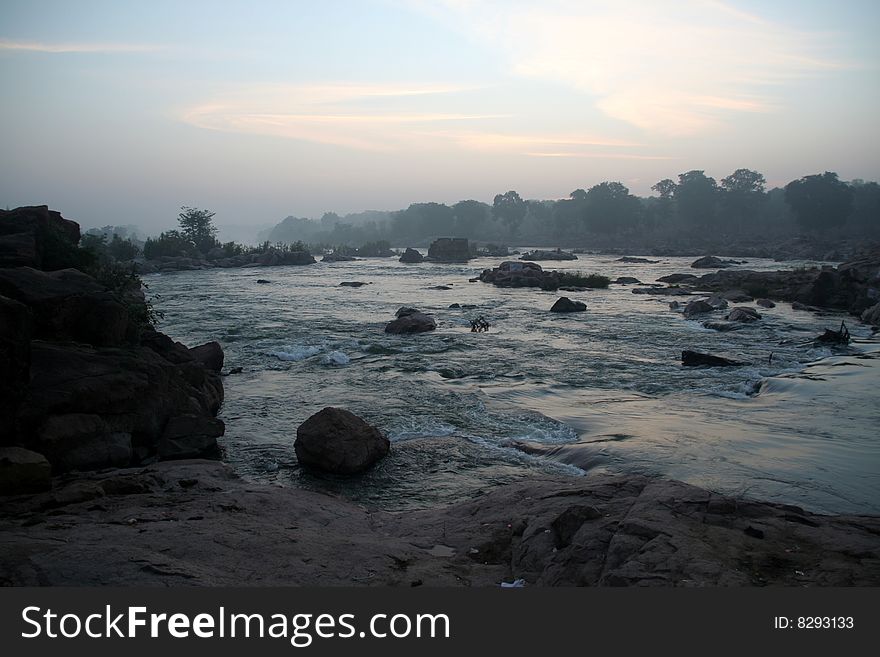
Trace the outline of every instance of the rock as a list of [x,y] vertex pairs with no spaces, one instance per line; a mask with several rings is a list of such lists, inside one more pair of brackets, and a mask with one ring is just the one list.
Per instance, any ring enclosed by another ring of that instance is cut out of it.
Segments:
[[561,313],[578,312],[586,311],[586,306],[584,303],[577,301],[573,301],[567,297],[560,297],[553,305],[550,310],[553,312]]
[[127,432],[111,431],[107,423],[97,414],[69,413],[49,417],[38,432],[38,443],[41,451],[50,462],[55,472],[83,471],[115,467],[124,467],[130,464],[133,455],[131,434]]
[[693,295],[693,292],[686,289],[674,286],[666,287],[652,287],[636,288],[632,289],[632,294],[640,294],[664,296],[686,296]]
[[632,277],[619,277],[613,282],[618,285],[637,284],[641,284],[641,281],[639,279]]
[[219,419],[203,415],[190,414],[171,417],[165,427],[158,446],[158,455],[160,459],[166,460],[196,458],[219,458],[220,452],[216,439],[224,434],[225,428],[223,422]]
[[353,474],[365,470],[387,454],[390,447],[390,441],[382,435],[380,431],[352,413],[343,409],[328,407],[313,415],[298,427],[294,448],[300,464],[336,474]]
[[51,486],[51,467],[48,461],[42,454],[16,446],[0,446],[0,495],[13,495],[38,492],[48,490]]
[[462,306],[458,303],[453,303],[448,306],[449,309],[460,309],[461,307]]
[[423,262],[424,258],[420,252],[415,249],[408,247],[399,259],[399,262],[406,263],[419,263]]
[[726,319],[732,322],[754,322],[761,318],[761,316],[754,308],[737,306],[733,308],[727,316]]
[[364,286],[369,284],[368,282],[356,281],[343,281],[338,285],[345,287],[351,287],[356,288]]
[[243,372],[243,368],[239,366],[240,367],[235,367],[230,369],[227,374],[227,376],[230,375],[240,374]]
[[523,254],[520,258],[520,260],[530,261],[543,260],[552,260],[556,261],[567,260],[578,260],[577,256],[573,253],[567,252],[558,248],[555,250],[536,250]]
[[28,386],[31,354],[30,344],[33,330],[32,314],[28,306],[0,295],[0,444],[12,442],[11,438],[15,432],[15,421],[18,406],[25,394]]
[[271,283],[271,281],[266,279],[257,279],[257,281],[255,281],[259,284],[267,284]]
[[434,318],[421,312],[416,311],[400,316],[386,325],[384,332],[394,334],[405,334],[425,332],[436,329],[436,322]]
[[63,218],[60,213],[49,210],[47,206],[26,206],[10,210],[0,210],[0,267],[14,267],[25,266],[48,270],[64,269],[77,264],[79,255],[75,248],[81,237],[79,224]]
[[765,298],[761,298],[756,301],[757,305],[764,308],[773,308],[777,305],[773,301]]
[[465,238],[441,238],[434,241],[430,246],[428,252],[427,260],[438,262],[466,262],[474,256],[470,253],[469,241]]
[[698,300],[692,300],[688,302],[683,311],[685,317],[690,318],[700,314],[712,312],[716,309],[704,300],[696,299]]
[[716,310],[722,310],[727,308],[729,304],[727,299],[718,295],[714,295],[705,300],[706,302]]
[[448,285],[436,285],[438,286],[432,286],[425,289],[444,291],[447,291],[452,289],[452,287]]
[[511,254],[508,247],[504,245],[488,244],[477,249],[477,255],[485,257],[507,257]]
[[624,256],[625,257],[618,258],[615,262],[630,263],[634,264],[639,263],[648,263],[655,264],[661,262],[658,260],[652,260],[645,258],[640,257],[636,257]]
[[193,356],[194,360],[204,365],[206,369],[218,373],[222,371],[224,360],[224,353],[220,344],[214,340],[209,342],[189,349],[189,353]]
[[797,310],[806,311],[812,310],[813,308],[803,303],[798,301],[794,301],[791,305],[793,310]]
[[743,324],[739,322],[719,321],[707,321],[702,324],[704,328],[724,332],[736,330],[743,328]]
[[130,337],[130,315],[128,310],[115,295],[105,290],[94,278],[74,269],[67,269],[45,272],[28,267],[21,267],[13,269],[0,269],[0,294],[20,302],[30,308],[33,316],[34,337],[80,342],[98,346],[121,345]]
[[868,308],[862,313],[861,318],[862,321],[875,326],[880,326],[880,303],[877,303]]
[[719,296],[733,303],[738,303],[749,302],[753,300],[753,296],[743,290],[737,289],[727,290],[722,292]]
[[336,262],[355,261],[358,259],[356,257],[339,253],[334,252],[334,253],[324,255],[321,260],[323,262]]
[[692,351],[690,350],[684,350],[682,353],[682,366],[707,366],[711,367],[722,366],[738,366],[744,363],[713,355]]
[[717,269],[729,267],[736,264],[743,264],[739,261],[731,260],[723,260],[715,256],[704,256],[695,261],[691,265],[692,268],[698,268]]
[[409,315],[417,313],[421,313],[421,311],[415,308],[409,307],[400,307],[395,313],[395,317],[400,318]]
[[689,274],[672,274],[658,278],[657,281],[669,284],[677,284],[691,282],[698,279],[697,275]]

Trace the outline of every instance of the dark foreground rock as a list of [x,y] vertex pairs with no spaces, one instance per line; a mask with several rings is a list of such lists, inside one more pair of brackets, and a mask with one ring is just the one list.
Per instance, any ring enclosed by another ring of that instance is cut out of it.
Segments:
[[688,350],[682,351],[682,366],[704,366],[715,367],[738,366],[743,364],[743,363],[722,357]]
[[388,453],[390,446],[389,440],[382,435],[380,431],[349,411],[337,408],[327,407],[312,416],[299,426],[294,446],[298,461],[302,465],[337,474],[352,474],[364,471]]
[[790,506],[722,496],[680,482],[636,476],[594,475],[576,478],[541,477],[505,486],[447,508],[391,513],[374,510],[335,497],[301,489],[260,486],[237,479],[225,464],[208,461],[173,461],[147,467],[60,480],[49,493],[6,499],[0,514],[0,583],[11,585],[150,585],[154,586],[287,585],[356,585],[497,586],[502,582],[523,578],[527,586],[880,586],[880,518],[869,516],[821,516]]
[[[47,464],[54,473],[133,466],[162,458],[187,458],[195,456],[220,456],[216,438],[223,433],[223,423],[214,419],[224,398],[220,374],[223,364],[223,350],[216,341],[190,349],[152,328],[140,284],[122,272],[100,280],[70,265],[91,261],[77,246],[80,227],[41,206],[0,213],[0,235],[33,224],[37,257],[29,264],[0,271],[0,447],[15,450],[5,463],[16,468],[0,468],[0,489],[19,479],[19,472],[36,472]],[[31,453],[39,454],[39,464],[15,460]]]
[[572,300],[567,297],[560,297],[553,305],[550,309],[551,312],[561,313],[582,312],[586,310],[586,305],[582,302]]

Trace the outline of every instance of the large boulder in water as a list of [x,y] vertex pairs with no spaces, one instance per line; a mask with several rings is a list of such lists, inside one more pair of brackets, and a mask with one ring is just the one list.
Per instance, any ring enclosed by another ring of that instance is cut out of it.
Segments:
[[404,263],[419,263],[423,262],[424,258],[420,252],[412,248],[407,248],[400,258],[399,257],[399,262]]
[[390,448],[390,442],[380,431],[349,411],[332,407],[327,407],[307,419],[297,430],[297,436],[294,446],[300,464],[336,474],[353,474],[365,470],[387,454]]
[[415,311],[400,315],[394,320],[388,323],[385,328],[385,333],[398,334],[407,334],[425,332],[436,329],[436,322],[433,317],[419,311]]
[[550,310],[553,312],[561,313],[582,312],[586,310],[586,305],[581,302],[572,300],[567,297],[560,297],[553,305]]
[[218,373],[222,371],[224,360],[224,353],[220,344],[214,340],[209,342],[189,349],[189,353],[193,356],[194,360],[201,363],[208,370]]
[[714,268],[718,269],[722,268],[726,268],[736,264],[741,264],[741,261],[729,260],[724,260],[715,256],[705,256],[698,259],[691,264],[691,268],[705,268],[710,269]]
[[441,238],[434,241],[430,246],[428,252],[427,260],[438,262],[466,262],[474,256],[471,253],[468,239],[464,238]]
[[713,312],[716,309],[705,300],[699,299],[690,301],[684,308],[683,313],[685,317],[690,318],[702,314]]
[[47,206],[27,206],[9,210],[0,210],[0,267],[11,267],[26,266],[52,270],[73,266],[78,257],[76,246],[80,239],[80,227],[76,222],[65,219],[58,212],[49,210]]

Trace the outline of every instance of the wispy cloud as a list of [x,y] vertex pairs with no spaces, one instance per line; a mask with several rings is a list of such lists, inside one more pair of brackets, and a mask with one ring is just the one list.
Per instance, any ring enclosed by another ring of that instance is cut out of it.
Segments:
[[716,0],[685,0],[675,3],[659,3],[652,0],[595,0],[587,3],[570,0],[550,0],[541,3],[489,0],[446,0],[443,12],[434,3],[410,3],[500,52],[513,75],[564,83],[591,96],[601,112],[654,134],[672,136],[697,134],[718,126],[734,112],[771,112],[778,108],[777,86],[797,77],[838,69],[844,63],[828,55],[829,35],[800,32]]
[[407,100],[422,96],[445,96],[467,91],[474,87],[447,85],[392,85],[336,84],[332,85],[270,85],[245,87],[228,93],[221,99],[187,108],[179,117],[185,122],[204,129],[282,137],[372,151],[392,151],[411,147],[419,141],[422,147],[441,144],[424,144],[425,125],[454,123],[469,124],[507,116],[494,113],[426,111],[407,106]]
[[166,49],[159,45],[120,43],[49,43],[36,41],[16,40],[0,38],[0,51],[21,51],[59,54],[64,53],[126,53],[153,52]]

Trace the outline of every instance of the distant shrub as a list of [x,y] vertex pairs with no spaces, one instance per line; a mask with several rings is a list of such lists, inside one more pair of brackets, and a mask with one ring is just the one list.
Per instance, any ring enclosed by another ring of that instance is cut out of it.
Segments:
[[192,257],[198,253],[194,243],[188,239],[177,230],[170,230],[160,234],[158,238],[148,238],[145,243],[143,251],[145,259],[154,259],[162,257],[172,257],[187,256]]
[[606,276],[595,273],[587,275],[580,272],[560,272],[559,277],[560,286],[566,286],[592,288],[607,288],[612,281]]
[[385,257],[392,254],[389,241],[383,240],[377,240],[379,241],[369,242],[357,249],[357,255],[365,257]]

